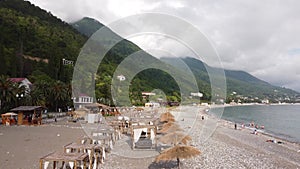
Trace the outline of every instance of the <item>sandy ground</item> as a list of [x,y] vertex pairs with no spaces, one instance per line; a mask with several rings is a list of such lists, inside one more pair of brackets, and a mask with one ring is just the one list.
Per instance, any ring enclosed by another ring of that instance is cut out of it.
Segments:
[[[181,113],[179,117],[176,110],[172,111],[177,118],[179,123],[194,140],[190,143],[201,150],[201,155],[191,159],[181,160],[181,164],[182,168],[247,168],[283,168],[300,169],[300,148],[299,144],[290,143],[285,141],[281,144],[266,142],[267,139],[275,139],[261,134],[257,135],[250,134],[251,130],[243,129],[234,130],[233,124],[222,120],[215,119],[204,114],[204,108],[196,109],[187,108],[180,110],[188,114]],[[0,169],[33,169],[38,168],[39,162],[39,158],[53,151],[62,151],[62,147],[67,144],[76,140],[85,134],[79,123],[58,122],[39,126],[0,126]],[[108,154],[104,164],[100,167],[107,169],[132,169],[177,168],[176,160],[158,164],[153,162],[158,152],[154,150],[142,151],[138,150],[134,151],[130,150],[129,137],[123,136],[121,140],[117,141],[112,152]],[[216,130],[210,133],[210,124],[217,122]],[[195,116],[187,112],[191,111],[195,112],[199,110]],[[205,115],[205,120],[201,120],[201,115]]]
[[63,151],[63,146],[69,143],[74,141],[84,135],[83,129],[80,129],[80,124],[68,123],[62,122],[58,122],[54,124],[48,124],[40,126],[0,126],[0,169],[35,169],[39,168],[39,159],[44,156],[54,151]]

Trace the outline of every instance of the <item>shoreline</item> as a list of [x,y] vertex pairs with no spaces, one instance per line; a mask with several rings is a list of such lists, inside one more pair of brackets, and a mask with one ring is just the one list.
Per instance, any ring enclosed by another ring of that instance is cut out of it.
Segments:
[[[273,137],[261,134],[258,135],[250,134],[250,130],[246,129],[240,130],[235,130],[232,122],[222,119],[218,119],[205,112],[206,106],[198,107],[194,107],[188,106],[183,109],[171,110],[169,111],[178,111],[183,112],[181,117],[177,120],[184,118],[184,121],[177,121],[189,126],[193,126],[189,133],[192,138],[191,145],[196,147],[201,151],[201,155],[190,159],[182,159],[182,167],[194,169],[199,168],[209,169],[216,168],[252,168],[256,169],[267,168],[300,168],[300,145],[286,142],[286,144],[278,144],[266,142],[267,139],[272,139]],[[72,123],[64,121],[60,121],[56,123],[43,124],[42,126],[0,126],[0,139],[2,144],[0,146],[0,168],[8,168],[31,169],[38,168],[38,161],[41,156],[53,151],[62,151],[62,146],[75,141],[80,137],[86,135],[79,123]],[[104,163],[100,168],[111,169],[131,168],[136,169],[177,169],[176,160],[164,163],[154,163],[155,156],[150,156],[144,159],[145,153],[137,158],[131,158],[119,155],[115,152],[108,153]],[[202,129],[208,127],[206,122],[217,121],[217,126],[212,135],[206,140],[201,140]],[[121,151],[125,150],[123,146],[128,146],[127,142],[127,137],[123,137],[114,147]],[[124,152],[126,154],[133,152],[130,148]],[[190,112],[197,114],[196,120],[194,116],[190,116]],[[200,119],[203,114],[205,116],[205,120]],[[189,123],[194,120],[196,123]],[[142,153],[138,151],[136,153]]]
[[[300,104],[242,104],[240,105],[226,105],[206,106],[206,109],[220,108],[231,107],[250,106],[300,106]],[[275,139],[280,140],[286,142],[290,142],[288,143],[300,145],[300,141],[294,141],[290,140],[287,138],[281,137],[279,134],[273,133],[265,129],[260,129],[259,127],[258,131],[264,131],[262,132],[258,132],[261,134],[272,137]],[[250,131],[251,132],[256,129],[255,127],[251,128],[252,127],[244,127],[244,129],[246,129]],[[227,119],[222,119],[224,118],[220,117],[220,120],[223,120],[232,123],[233,126],[235,122]],[[207,112],[204,113],[210,116],[212,116],[215,118],[219,118],[214,115],[214,114]],[[241,124],[237,123],[239,127]]]

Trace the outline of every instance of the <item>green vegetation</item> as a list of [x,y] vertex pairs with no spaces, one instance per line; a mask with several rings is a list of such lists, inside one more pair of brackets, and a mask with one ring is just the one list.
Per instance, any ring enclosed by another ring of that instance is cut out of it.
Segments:
[[[264,99],[268,99],[271,102],[277,103],[280,102],[291,102],[295,101],[300,94],[290,89],[283,88],[272,85],[253,76],[246,72],[240,71],[228,70],[224,70],[226,78],[227,88],[227,98],[226,102],[228,103],[233,100],[237,103],[239,99],[241,102],[260,102]],[[198,84],[200,85],[202,84],[204,89],[209,87],[209,80],[208,82],[209,77],[205,67],[212,69],[217,69],[210,67],[197,59],[191,58],[183,58],[184,62],[189,66],[194,74],[198,80]],[[207,92],[207,89],[202,91]]]
[[[75,62],[79,53],[84,44],[91,35],[100,28],[104,28],[108,30],[108,35],[105,43],[100,46],[96,46],[99,51],[118,40],[122,40],[111,48],[104,58],[99,67],[96,75],[87,75],[88,78],[95,79],[95,86],[82,82],[82,88],[95,87],[96,91],[96,99],[101,102],[107,104],[112,104],[111,88],[112,78],[119,64],[128,56],[141,50],[138,46],[131,42],[122,38],[96,20],[89,18],[85,18],[70,25],[64,22],[50,13],[37,7],[26,1],[20,0],[0,0],[0,43],[0,87],[1,113],[17,105],[42,105],[47,107],[50,111],[72,105],[70,84],[73,72],[73,65],[63,65],[63,58]],[[261,99],[267,98],[274,102],[292,100],[299,96],[299,93],[291,90],[273,86],[250,75],[245,72],[237,71],[225,71],[227,79],[228,95],[227,101],[242,99],[244,102],[256,100],[256,96]],[[143,91],[151,92],[155,89],[161,89],[164,93],[169,101],[178,101],[182,100],[178,85],[171,75],[161,70],[153,68],[144,70],[136,75],[130,83],[130,87],[129,91],[131,102],[136,105],[143,105],[146,100],[141,96]],[[184,61],[190,67],[196,78],[201,93],[205,94],[202,99],[208,101],[211,97],[211,92],[210,80],[205,68],[205,64],[198,60],[190,58],[185,58]],[[20,100],[15,97],[17,93],[23,92],[23,89],[7,80],[8,77],[27,77],[33,84],[32,91],[25,97]],[[159,67],[167,67],[168,70],[173,70],[180,77],[182,81],[187,82],[186,88],[188,92],[191,87],[184,71],[166,64],[160,63]],[[141,55],[148,56],[150,64],[159,60],[142,51]],[[184,93],[186,98],[190,93]],[[90,59],[87,55],[86,59]],[[231,94],[234,92],[238,94]]]

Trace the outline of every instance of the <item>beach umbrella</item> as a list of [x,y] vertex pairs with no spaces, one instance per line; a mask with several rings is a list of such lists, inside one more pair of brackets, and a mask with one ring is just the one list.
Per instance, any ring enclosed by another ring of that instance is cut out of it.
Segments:
[[160,122],[171,122],[169,121],[174,122],[175,121],[175,117],[169,112],[168,112],[161,114],[160,118]]
[[160,132],[163,133],[169,133],[179,131],[183,131],[183,129],[181,129],[179,125],[173,125],[167,128],[168,129],[164,128],[166,129],[161,129]]
[[176,159],[178,164],[178,168],[180,168],[180,159],[187,159],[200,155],[201,152],[196,148],[192,146],[181,145],[177,145],[171,148],[167,149],[161,153],[161,154],[156,157],[155,162],[166,161],[172,161],[170,160]]
[[171,144],[176,145],[180,143],[187,145],[190,140],[191,142],[192,138],[190,136],[182,132],[171,132],[173,133],[169,133],[163,136],[158,140],[161,142],[167,144]]
[[18,114],[12,112],[8,112],[2,115],[6,116],[17,116]]
[[168,130],[171,126],[175,126],[179,128],[180,127],[177,123],[171,122],[167,122],[169,123],[165,123],[163,124],[161,129],[164,130]]

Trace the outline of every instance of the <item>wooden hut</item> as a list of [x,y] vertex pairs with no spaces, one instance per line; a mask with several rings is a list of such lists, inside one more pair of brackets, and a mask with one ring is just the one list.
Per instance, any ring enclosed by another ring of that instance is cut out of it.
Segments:
[[17,117],[17,124],[19,125],[23,125],[40,124],[38,125],[42,124],[42,112],[45,108],[41,106],[20,106],[9,110],[18,114]]

